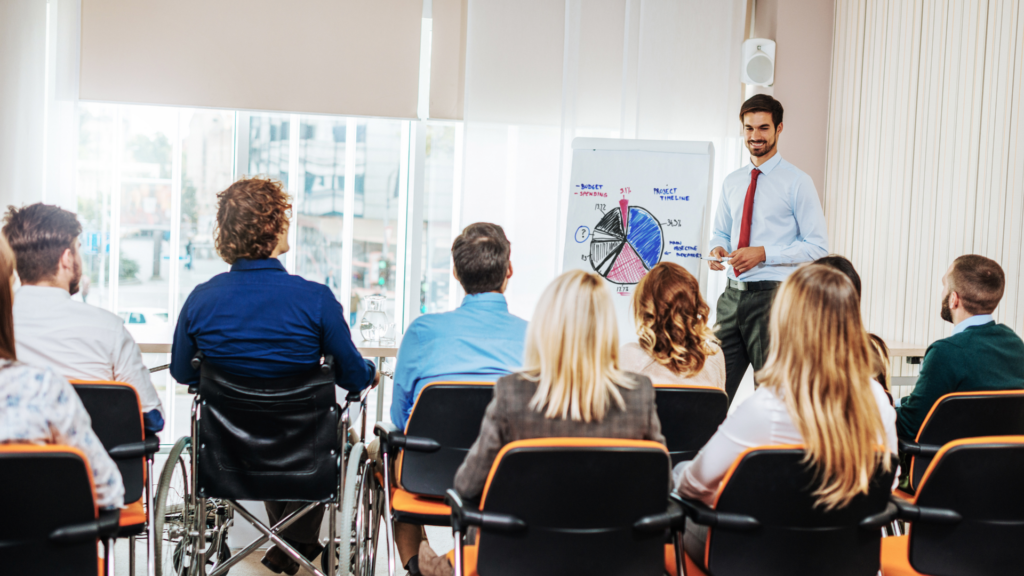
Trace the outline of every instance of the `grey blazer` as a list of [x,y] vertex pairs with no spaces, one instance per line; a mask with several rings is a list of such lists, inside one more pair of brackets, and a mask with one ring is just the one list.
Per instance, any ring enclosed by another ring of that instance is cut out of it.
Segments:
[[649,440],[665,444],[655,404],[655,393],[650,380],[640,374],[626,373],[635,383],[634,389],[620,389],[625,405],[625,411],[613,405],[602,421],[588,423],[557,418],[551,419],[527,407],[537,388],[536,383],[514,374],[503,377],[496,382],[493,397],[486,410],[480,433],[457,472],[454,481],[454,487],[464,498],[475,498],[481,495],[494,460],[503,446],[517,440],[554,437],[588,437]]

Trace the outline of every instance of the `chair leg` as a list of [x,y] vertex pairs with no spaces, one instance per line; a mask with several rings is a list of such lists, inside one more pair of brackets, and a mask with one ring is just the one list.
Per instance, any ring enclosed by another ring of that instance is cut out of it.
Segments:
[[146,528],[147,538],[147,576],[156,576],[155,556],[156,536],[154,533],[155,519],[153,492],[153,459],[150,455],[146,460],[147,471],[145,489],[146,514],[147,522]]
[[129,537],[129,576],[135,576],[136,552],[136,536],[133,535]]
[[395,565],[395,555],[397,555],[394,527],[391,516],[390,487],[391,480],[390,478],[389,461],[387,453],[382,451],[383,472],[385,483],[384,489],[385,501],[384,512],[385,516],[387,545],[389,576],[395,576],[396,572]]
[[[327,555],[326,570],[327,568],[326,576],[335,576],[336,572],[336,567],[342,563],[337,561],[335,557],[337,522],[337,504],[329,504],[329,516],[328,539],[327,547],[323,553]],[[341,561],[347,564],[347,559],[341,559]]]
[[114,552],[113,539],[109,539],[103,540],[104,554],[104,567],[106,576],[114,576],[115,572],[114,561]]
[[454,557],[453,576],[464,576],[463,557],[463,539],[462,534],[460,531],[453,529],[454,549]]
[[682,540],[682,533],[679,532],[673,535],[677,567],[677,574],[680,576],[687,576],[684,557],[685,553]]

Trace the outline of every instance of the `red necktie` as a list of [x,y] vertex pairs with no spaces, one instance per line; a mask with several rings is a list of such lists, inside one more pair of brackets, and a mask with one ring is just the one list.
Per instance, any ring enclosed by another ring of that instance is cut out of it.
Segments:
[[750,233],[755,194],[758,175],[762,173],[756,168],[751,171],[751,179],[744,202],[738,248],[750,247]]

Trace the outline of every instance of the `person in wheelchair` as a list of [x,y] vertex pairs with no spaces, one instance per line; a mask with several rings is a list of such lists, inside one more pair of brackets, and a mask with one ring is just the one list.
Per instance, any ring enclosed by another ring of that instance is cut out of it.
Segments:
[[60,444],[81,450],[87,459],[91,468],[98,506],[103,509],[115,509],[123,506],[124,489],[120,472],[92,428],[90,416],[70,384],[51,369],[42,369],[17,361],[12,314],[14,255],[6,240],[0,235],[0,444],[14,443],[31,444]]
[[[867,494],[872,477],[880,465],[888,471],[891,457],[875,448],[881,444],[895,456],[897,452],[895,412],[880,384],[873,380],[872,350],[861,320],[858,294],[849,278],[839,271],[822,264],[811,264],[798,269],[783,283],[775,299],[770,316],[770,352],[765,366],[756,376],[762,386],[731,415],[692,461],[679,463],[673,472],[677,493],[714,506],[719,487],[736,459],[747,449],[767,445],[804,445],[809,461],[818,471],[817,504],[827,510],[844,507],[858,494]],[[708,528],[687,521],[683,547],[692,559],[703,558]]]
[[[467,293],[461,305],[454,311],[420,316],[406,330],[398,356],[393,387],[391,420],[401,430],[405,429],[414,405],[424,387],[433,381],[493,381],[521,366],[527,322],[509,312],[504,293],[513,273],[510,244],[501,226],[489,223],[475,223],[466,227],[452,244],[453,274]],[[412,576],[419,575],[417,552],[426,535],[422,526],[397,522],[395,526],[395,537],[401,563]],[[369,453],[376,463],[380,462],[379,440],[375,438],[369,445]]]
[[[526,336],[524,369],[498,380],[478,437],[455,475],[454,487],[464,499],[480,499],[494,460],[503,446],[517,440],[553,437],[590,437],[647,440],[665,443],[655,404],[655,391],[648,377],[620,370],[618,330],[612,299],[599,275],[575,270],[562,274],[549,285],[541,297]],[[446,557],[438,557],[424,542],[420,548],[420,569],[424,576],[452,576],[451,561]]]
[[[304,373],[319,364],[322,356],[334,356],[337,386],[349,391],[359,391],[377,383],[379,377],[372,362],[362,358],[354,344],[342,307],[329,288],[288,273],[277,257],[288,251],[289,197],[278,182],[261,178],[241,179],[219,193],[215,245],[220,256],[231,265],[231,270],[195,287],[183,306],[174,333],[170,373],[179,384],[198,385],[201,373],[190,364],[198,351],[203,353],[204,361],[243,378],[283,378]],[[322,506],[297,520],[282,533],[284,538],[311,561],[323,550],[318,540],[324,510]],[[261,560],[273,572],[295,574],[300,566],[275,546]],[[303,505],[299,503],[269,502],[264,503],[272,525]]]

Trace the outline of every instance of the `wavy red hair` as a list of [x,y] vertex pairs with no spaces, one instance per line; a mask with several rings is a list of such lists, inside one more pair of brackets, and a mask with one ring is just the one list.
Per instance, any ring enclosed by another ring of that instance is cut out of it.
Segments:
[[217,195],[218,199],[217,224],[215,231],[215,246],[218,253],[227,263],[232,264],[240,258],[253,259],[264,259],[270,257],[278,242],[278,237],[287,227],[291,208],[290,199],[279,181],[257,177],[239,180]]
[[633,310],[640,346],[650,357],[676,374],[684,377],[699,373],[703,368],[707,357],[716,353],[710,342],[716,342],[712,331],[707,324],[709,309],[700,292],[698,280],[683,267],[671,262],[662,262],[652,268],[636,287],[633,300]]

